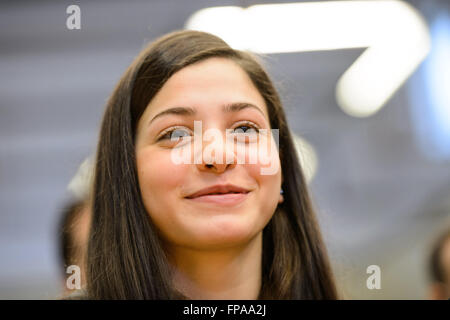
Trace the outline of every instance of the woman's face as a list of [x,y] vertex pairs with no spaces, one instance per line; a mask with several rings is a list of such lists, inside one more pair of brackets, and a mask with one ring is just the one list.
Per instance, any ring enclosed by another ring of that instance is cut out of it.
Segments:
[[[244,244],[259,234],[269,221],[280,201],[281,175],[278,152],[271,134],[267,108],[263,98],[244,71],[230,59],[214,57],[184,68],[172,75],[149,104],[138,123],[136,142],[136,151],[139,185],[145,207],[162,236],[166,244],[199,249],[221,248]],[[270,155],[271,167],[274,163],[277,169],[269,174],[262,174],[262,168],[269,166],[257,156],[256,162],[248,160],[251,153],[268,141],[275,152]],[[267,129],[270,134],[264,138],[257,134],[258,129]],[[238,153],[245,149],[244,161],[238,161]],[[181,162],[176,160],[179,154],[190,155]]]

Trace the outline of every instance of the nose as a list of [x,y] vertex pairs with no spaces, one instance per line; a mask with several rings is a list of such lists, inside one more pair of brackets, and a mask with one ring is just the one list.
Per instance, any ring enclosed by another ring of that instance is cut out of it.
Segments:
[[198,169],[203,172],[210,172],[218,174],[222,173],[236,166],[236,156],[234,150],[234,144],[231,140],[227,142],[223,137],[215,139],[209,144],[203,142],[202,156],[201,159],[197,165]]
[[202,171],[207,171],[219,174],[225,172],[231,165],[232,164],[227,164],[209,163],[205,163],[205,164],[200,167],[202,168],[198,168]]
[[[197,167],[200,171],[205,172],[210,172],[218,174],[224,173],[225,171],[235,167],[236,163],[233,150],[232,152],[231,150],[232,157],[228,153],[228,162],[225,155],[222,157],[217,157],[215,156],[211,157],[203,156],[201,163],[197,164]],[[230,160],[231,157],[232,158],[231,161]]]

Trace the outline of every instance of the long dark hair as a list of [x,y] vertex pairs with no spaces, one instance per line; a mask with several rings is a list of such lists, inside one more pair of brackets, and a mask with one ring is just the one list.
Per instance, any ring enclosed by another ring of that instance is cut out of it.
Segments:
[[135,155],[135,140],[137,123],[150,101],[172,75],[184,67],[211,57],[225,57],[237,63],[248,75],[264,99],[268,109],[271,128],[279,128],[280,157],[283,177],[284,202],[278,206],[272,218],[263,231],[263,258],[262,282],[259,299],[337,299],[337,294],[326,251],[320,233],[308,191],[280,100],[272,82],[254,54],[233,49],[218,37],[207,33],[195,31],[177,31],[159,38],[144,49],[125,72],[108,101],[102,122],[97,152],[93,196],[93,212],[91,232],[88,249],[87,287],[89,299],[177,299],[184,298],[172,285],[169,264],[156,229],[144,207],[139,188]]

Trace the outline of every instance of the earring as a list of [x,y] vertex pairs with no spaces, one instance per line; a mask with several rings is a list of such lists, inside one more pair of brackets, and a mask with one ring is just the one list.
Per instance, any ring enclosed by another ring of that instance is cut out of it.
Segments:
[[282,188],[280,190],[280,194],[278,202],[279,204],[283,202],[284,200],[283,192],[284,194],[284,192]]

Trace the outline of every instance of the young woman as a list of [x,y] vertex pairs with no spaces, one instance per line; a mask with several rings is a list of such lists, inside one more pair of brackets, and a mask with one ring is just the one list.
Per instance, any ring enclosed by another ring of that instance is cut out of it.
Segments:
[[[336,299],[337,295],[327,256],[279,97],[270,79],[253,55],[232,49],[222,39],[207,33],[192,31],[178,31],[161,37],[144,49],[125,72],[108,101],[102,124],[98,145],[95,173],[92,226],[88,249],[87,294],[90,299]],[[249,161],[250,154],[267,142],[272,146],[268,163],[259,157],[254,161]],[[277,135],[279,139],[279,150],[273,148]],[[264,173],[267,163],[276,169]],[[240,160],[238,150],[248,150]],[[177,158],[180,154],[186,155],[181,163]]]

